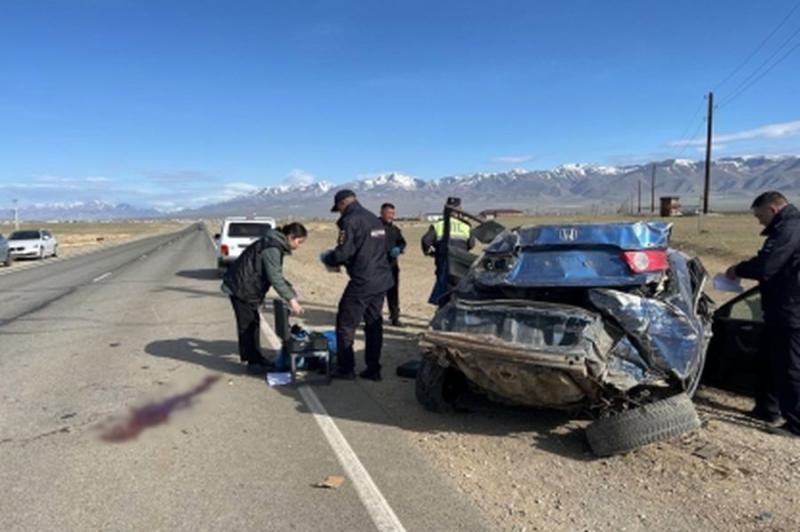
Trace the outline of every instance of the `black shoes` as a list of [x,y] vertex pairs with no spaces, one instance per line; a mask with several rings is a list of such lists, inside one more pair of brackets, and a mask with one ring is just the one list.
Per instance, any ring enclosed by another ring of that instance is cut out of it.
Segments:
[[401,328],[404,326],[402,322],[398,319],[400,318],[394,318],[390,320],[390,324],[395,327],[399,327]]
[[265,374],[273,369],[273,364],[268,360],[262,357],[259,358],[259,359],[247,361],[247,372],[250,374]]
[[781,425],[777,426],[770,427],[766,430],[773,434],[789,437],[800,438],[800,428],[795,428],[791,426],[787,421]]
[[752,418],[763,422],[769,426],[775,427],[776,426],[781,425],[784,421],[783,417],[779,414],[769,413],[762,410],[757,407],[746,413],[746,415]]
[[377,382],[382,380],[380,368],[376,369],[369,369],[369,368],[359,373],[359,377],[362,379],[372,380]]
[[334,379],[347,380],[355,380],[355,374],[353,370],[345,370],[341,368],[336,368],[331,371],[330,377]]

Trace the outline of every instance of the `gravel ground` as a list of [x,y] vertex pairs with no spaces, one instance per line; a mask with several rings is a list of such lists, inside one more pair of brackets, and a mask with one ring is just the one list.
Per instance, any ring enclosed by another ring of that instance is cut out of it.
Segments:
[[[800,530],[800,515],[796,510],[800,492],[800,440],[767,433],[762,426],[743,415],[753,406],[750,399],[703,387],[695,400],[703,423],[702,429],[672,441],[645,448],[623,456],[599,459],[591,454],[582,431],[589,419],[559,413],[497,405],[477,397],[468,403],[468,412],[441,416],[424,411],[414,399],[413,382],[393,376],[395,366],[416,356],[416,339],[433,313],[426,301],[433,279],[433,262],[420,253],[417,242],[424,226],[416,225],[404,228],[411,247],[401,259],[401,303],[405,328],[387,327],[384,350],[385,382],[370,388],[370,395],[388,412],[407,437],[433,458],[433,462],[503,530]],[[320,252],[334,244],[336,233],[334,223],[313,225],[308,244],[286,262],[285,268],[307,307],[306,324],[319,329],[332,328],[337,300],[347,280],[343,274],[327,274],[316,260]],[[722,265],[726,260],[712,258],[712,263]]]

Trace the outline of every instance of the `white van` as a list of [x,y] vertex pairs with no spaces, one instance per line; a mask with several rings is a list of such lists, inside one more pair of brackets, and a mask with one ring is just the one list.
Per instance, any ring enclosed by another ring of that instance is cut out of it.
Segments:
[[276,228],[276,221],[270,217],[229,217],[224,220],[219,234],[215,235],[214,239],[217,244],[217,264],[221,275],[229,264],[236,260],[245,249],[256,240],[264,235],[267,228]]

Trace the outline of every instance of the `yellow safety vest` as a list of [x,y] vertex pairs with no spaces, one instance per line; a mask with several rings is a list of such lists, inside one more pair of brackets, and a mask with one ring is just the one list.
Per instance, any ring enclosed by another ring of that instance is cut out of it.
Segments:
[[[460,220],[451,217],[450,222],[450,239],[469,240],[471,229],[470,225]],[[444,220],[439,220],[433,224],[436,235],[436,240],[439,241],[444,237],[445,224]]]

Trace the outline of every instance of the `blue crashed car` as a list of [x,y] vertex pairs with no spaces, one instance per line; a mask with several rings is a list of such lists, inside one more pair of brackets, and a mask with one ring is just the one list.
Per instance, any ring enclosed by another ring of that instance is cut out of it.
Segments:
[[543,225],[507,229],[459,210],[445,208],[445,215],[474,223],[473,235],[488,244],[481,255],[470,255],[454,248],[448,253],[449,272],[458,282],[419,340],[422,362],[416,378],[416,395],[421,404],[434,412],[454,408],[461,393],[469,388],[507,402],[536,407],[589,410],[597,418],[587,430],[590,446],[600,456],[622,452],[697,428],[699,422],[690,398],[698,386],[711,333],[712,303],[702,291],[707,275],[700,261],[668,246],[672,225],[661,222]]

